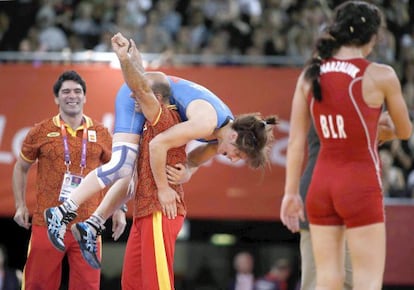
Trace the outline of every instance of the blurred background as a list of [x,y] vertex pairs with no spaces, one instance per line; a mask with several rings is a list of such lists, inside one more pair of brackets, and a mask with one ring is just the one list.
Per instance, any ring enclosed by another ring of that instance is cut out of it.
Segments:
[[[88,89],[85,113],[101,121],[111,130],[113,125],[114,98],[123,81],[116,56],[111,51],[110,39],[114,33],[119,32],[134,40],[142,53],[147,70],[158,70],[200,83],[221,97],[232,109],[234,113],[260,112],[265,116],[277,113],[281,121],[274,132],[276,138],[272,147],[271,167],[263,171],[251,171],[243,162],[231,164],[223,158],[217,157],[203,167],[185,187],[188,215],[177,244],[175,264],[177,290],[226,289],[236,270],[233,263],[236,254],[247,251],[254,259],[253,271],[257,277],[265,275],[273,265],[284,265],[288,290],[296,289],[300,276],[299,235],[291,234],[279,221],[279,210],[283,189],[286,146],[289,128],[290,103],[296,80],[303,65],[311,54],[314,40],[323,29],[334,8],[344,1],[256,0],[12,0],[0,2],[0,227],[0,242],[6,249],[8,266],[22,270],[25,261],[29,232],[17,226],[13,221],[14,205],[11,183],[12,168],[27,130],[35,123],[54,114],[57,110],[53,102],[52,86],[58,74],[67,69],[75,69],[85,78]],[[380,154],[383,164],[384,195],[386,207],[388,244],[384,289],[414,289],[414,232],[411,227],[414,214],[414,138],[405,142],[395,141],[380,146]],[[399,75],[403,91],[411,114],[414,108],[414,0],[372,0],[383,9],[386,25],[380,30],[379,41],[370,59],[392,65]],[[120,289],[119,281],[128,229],[117,243],[111,240],[111,225],[108,221],[107,230],[103,234],[102,289]],[[32,192],[35,171],[34,167],[30,174],[27,197],[29,207],[33,208],[35,201]],[[66,289],[66,268],[62,288]],[[194,141],[189,147],[198,145]]]

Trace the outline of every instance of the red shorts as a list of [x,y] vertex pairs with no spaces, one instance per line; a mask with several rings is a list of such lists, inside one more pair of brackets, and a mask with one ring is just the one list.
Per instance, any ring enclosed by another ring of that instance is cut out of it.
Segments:
[[349,228],[384,222],[384,211],[383,198],[379,175],[373,167],[367,166],[367,163],[360,164],[353,162],[351,167],[343,164],[343,166],[333,165],[326,162],[317,162],[313,174],[306,200],[306,209],[308,218],[310,223],[316,225],[345,225]]
[[139,218],[134,218],[129,235],[125,251],[122,275],[122,290],[174,289],[174,272],[173,268],[174,264],[175,243],[179,232],[184,222],[184,216],[178,216],[174,219],[169,219],[158,211],[150,215]]

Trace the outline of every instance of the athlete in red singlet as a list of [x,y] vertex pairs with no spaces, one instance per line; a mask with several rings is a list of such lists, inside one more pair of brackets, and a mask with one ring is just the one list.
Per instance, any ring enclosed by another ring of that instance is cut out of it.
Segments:
[[[380,166],[377,149],[378,140],[382,141],[394,138],[408,139],[411,134],[412,128],[407,108],[402,95],[399,79],[391,66],[370,62],[365,59],[375,45],[382,18],[381,12],[375,5],[361,1],[347,1],[336,8],[333,20],[326,28],[326,34],[318,39],[313,56],[299,78],[293,98],[287,159],[285,192],[281,207],[281,220],[292,232],[299,231],[299,219],[303,219],[303,203],[299,193],[299,184],[304,158],[307,134],[312,116],[321,145],[306,201],[312,245],[316,268],[316,290],[342,290],[344,275],[344,245],[346,239],[350,252],[353,271],[353,290],[381,290],[385,262],[385,228],[380,177]],[[389,115],[379,118],[384,105]]]
[[[384,221],[379,158],[377,150],[377,130],[381,107],[369,107],[364,100],[362,94],[362,86],[363,76],[369,63],[366,59],[359,58],[346,60],[331,58],[321,63],[320,83],[322,90],[323,101],[319,102],[309,94],[309,103],[312,116],[321,144],[318,161],[317,160],[308,192],[307,209],[309,222],[318,225],[345,225],[349,227],[361,226]],[[329,84],[334,84],[337,89],[331,90]]]

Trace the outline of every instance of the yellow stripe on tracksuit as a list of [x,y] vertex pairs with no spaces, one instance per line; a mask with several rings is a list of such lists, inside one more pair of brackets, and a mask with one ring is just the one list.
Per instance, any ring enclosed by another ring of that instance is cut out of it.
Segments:
[[168,290],[172,289],[171,284],[165,248],[163,236],[162,223],[162,212],[158,211],[153,214],[153,234],[155,250],[156,267],[158,280],[159,290]]
[[[26,289],[26,281],[25,276],[26,264],[23,269],[22,277],[21,288],[19,289],[23,290]],[[32,239],[31,235],[30,238],[27,251],[27,257],[28,257],[31,250]]]

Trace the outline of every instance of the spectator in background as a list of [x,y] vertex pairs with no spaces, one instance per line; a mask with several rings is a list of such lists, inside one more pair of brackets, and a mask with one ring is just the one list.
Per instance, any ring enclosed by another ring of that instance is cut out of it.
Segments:
[[100,38],[99,42],[94,46],[93,50],[97,52],[112,52],[111,39],[113,35],[116,28],[114,25],[108,25],[105,25],[101,31]]
[[[195,3],[191,5],[191,10],[200,10],[206,19],[208,23],[216,27],[220,27],[232,22],[240,17],[240,8],[237,2],[238,0],[204,0],[199,2],[198,0],[199,4]],[[196,1],[190,1],[193,2],[198,2]]]
[[243,251],[236,254],[233,260],[233,267],[235,271],[234,277],[230,283],[229,290],[252,290],[255,282],[255,276],[253,271],[254,269],[254,258],[252,254],[246,251]]
[[118,30],[123,32],[126,36],[130,37],[141,27],[136,27],[134,22],[130,20],[129,16],[130,10],[129,12],[126,6],[123,6],[118,8],[115,14],[115,22],[118,28]]
[[19,43],[26,33],[29,28],[35,24],[35,16],[37,11],[39,7],[39,1],[31,0],[25,1],[0,1],[0,11],[4,13],[8,16],[8,20],[7,29],[3,33],[2,37],[0,37],[0,50],[7,51],[14,51],[18,50]]
[[408,174],[412,171],[413,167],[413,153],[408,145],[408,142],[405,140],[392,140],[389,144],[390,152],[392,153],[394,161],[394,165],[395,165],[402,169],[402,171],[404,175],[404,179],[406,180],[408,176]]
[[7,252],[6,248],[2,245],[0,245],[0,290],[16,290],[20,289],[21,280],[22,276],[22,272],[20,270],[16,269],[12,269],[8,267],[7,260]]
[[289,29],[287,33],[288,43],[288,47],[287,54],[291,56],[302,57],[306,59],[310,57],[312,52],[312,47],[314,43],[314,39],[318,36],[323,28],[323,23],[325,23],[324,13],[320,6],[314,4],[307,7],[303,8],[299,10],[293,14],[295,16],[294,21],[292,25]]
[[196,53],[200,51],[202,47],[204,47],[208,40],[209,34],[209,29],[205,23],[205,17],[201,10],[196,10],[190,15],[189,24],[189,37],[188,41],[190,50],[189,53]]
[[412,57],[407,59],[403,64],[403,76],[402,83],[403,83],[402,87],[405,100],[409,109],[410,114],[413,116],[414,114],[414,41],[413,44],[413,53]]
[[182,17],[175,9],[176,4],[177,0],[171,0],[169,1],[158,1],[156,7],[159,12],[159,21],[160,25],[170,36],[174,40],[182,24]]
[[[32,27],[27,31],[27,36],[20,41],[18,49],[20,54],[23,56],[31,53],[40,51],[41,47],[39,42],[38,31],[36,27]],[[43,62],[39,59],[33,59],[33,60],[32,64],[35,66],[39,65]],[[19,62],[24,62],[24,60],[23,60]]]
[[400,42],[401,48],[400,59],[403,63],[403,65],[406,61],[410,61],[414,60],[414,20],[413,23],[408,27],[406,32],[400,37],[402,38],[397,38]]
[[230,57],[228,49],[228,45],[230,38],[230,34],[225,28],[221,28],[211,35],[207,44],[202,48],[201,53],[202,54],[201,59],[205,66],[211,65],[211,66],[227,64],[229,63],[229,59]]
[[288,28],[293,25],[291,17],[287,12],[286,8],[282,6],[283,2],[277,1],[267,1],[261,20],[261,24],[256,26],[255,30],[259,29],[263,29],[267,32],[264,33],[268,36],[265,42],[264,49],[265,49],[264,53],[268,56],[282,56],[287,55],[288,51],[288,44],[287,37],[288,33]]
[[406,195],[406,185],[404,175],[402,170],[398,167],[393,164],[394,159],[393,155],[389,149],[382,148],[379,152],[379,156],[381,161],[382,169],[382,183],[385,196],[392,197],[402,197]]
[[174,53],[181,54],[189,54],[191,50],[192,45],[189,41],[191,32],[188,26],[184,26],[180,28],[180,29],[177,33],[175,39],[172,44],[171,48]]
[[8,30],[9,28],[10,23],[10,19],[8,15],[4,12],[2,12],[4,11],[0,12],[0,43],[1,43],[4,36]]
[[19,51],[23,52],[27,52],[31,51],[33,52],[38,51],[41,49],[39,39],[39,33],[38,29],[34,26],[29,29],[25,38],[23,38],[19,45]]
[[151,53],[160,53],[162,52],[171,45],[172,40],[170,34],[159,24],[160,12],[157,10],[151,10],[148,14],[147,20],[147,24],[143,27],[137,30],[133,37],[133,38],[138,45],[141,51]]
[[396,139],[386,143],[381,146],[382,156],[384,159],[384,168],[389,170],[384,172],[384,179],[385,185],[388,185],[388,191],[384,190],[389,197],[398,197],[400,198],[411,197],[411,194],[407,187],[407,183],[410,172],[412,172],[414,168],[414,164],[413,160],[414,154],[410,145],[409,141]]
[[126,3],[127,20],[130,24],[131,25],[136,28],[140,28],[144,26],[147,22],[147,13],[152,9],[153,5],[153,0],[127,0]]
[[263,9],[262,5],[262,1],[258,0],[237,0],[241,16],[246,16],[248,19],[248,23],[252,26],[256,27],[255,26],[259,24],[261,20]]
[[68,53],[75,52],[83,52],[88,49],[84,46],[84,42],[80,36],[76,34],[71,33],[68,37],[68,47],[62,50],[62,52]]
[[62,51],[63,49],[68,47],[68,37],[62,29],[56,25],[56,16],[54,11],[51,7],[47,6],[43,6],[39,11],[36,17],[36,26],[38,30],[38,39],[39,45],[38,50],[43,51],[53,52],[58,51]]
[[288,280],[290,277],[292,269],[290,261],[284,258],[277,259],[272,265],[270,269],[267,274],[257,280],[254,285],[254,290],[288,290]]
[[82,1],[76,8],[75,17],[73,20],[72,27],[71,27],[73,34],[77,36],[77,39],[81,40],[82,46],[86,49],[92,49],[97,43],[99,39],[100,33],[100,28],[94,20],[93,17],[94,6],[92,2]]
[[[381,1],[382,6],[382,10],[385,16],[384,20],[386,21],[386,27],[390,30],[393,35],[393,37],[397,39],[401,39],[408,26],[410,22],[409,2],[413,1]],[[400,45],[401,43],[397,40],[395,49],[397,54],[400,53],[401,48]],[[410,16],[413,17],[413,15]]]
[[390,64],[394,64],[396,60],[396,42],[394,34],[389,30],[385,27],[381,27],[378,34],[378,39],[377,43],[370,58],[371,59],[376,61]]
[[[205,46],[213,46],[216,39],[208,37],[223,28],[229,32],[229,40],[224,43],[226,54],[257,55],[263,45],[252,39],[259,27],[267,27],[272,39],[265,39],[266,55],[287,55],[297,57],[307,57],[311,54],[312,36],[320,30],[325,18],[339,1],[332,1],[317,3],[293,0],[284,1],[276,0],[193,0],[154,1],[150,0],[126,0],[121,4],[115,1],[91,1],[60,0],[52,1],[42,0],[32,8],[30,13],[53,14],[55,19],[55,26],[63,31],[67,38],[72,51],[94,48],[100,37],[100,28],[108,21],[114,23],[125,36],[138,40],[133,34],[150,25],[148,34],[154,33],[154,23],[150,24],[149,15],[156,11],[156,26],[160,26],[163,32],[156,34],[167,33],[173,41],[182,30],[195,31],[195,36],[186,38],[193,46],[191,50],[183,50],[184,46],[170,43],[159,52],[202,54]],[[394,59],[404,63],[407,48],[411,50],[412,34],[412,21],[408,6],[408,1],[384,1],[381,8],[386,14],[388,29],[378,47],[377,60],[389,63]],[[18,29],[19,33],[13,33],[17,28],[12,17],[4,41],[0,46],[5,50],[12,38],[17,40],[16,50],[30,26],[31,16],[23,20],[30,25]],[[88,36],[79,34],[79,29],[83,30],[88,27]],[[202,22],[195,25],[191,20],[195,14],[197,20]],[[147,52],[156,52],[140,47]],[[81,39],[82,45],[75,43]],[[98,32],[89,33],[97,28]],[[85,19],[79,15],[88,15]],[[20,2],[19,9],[24,6]],[[53,30],[56,38],[57,31]],[[19,27],[22,22],[19,18]]]

